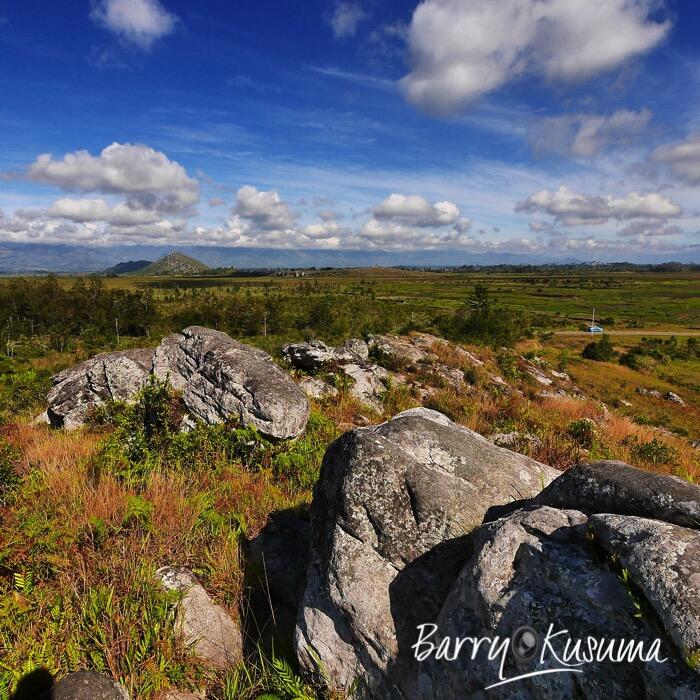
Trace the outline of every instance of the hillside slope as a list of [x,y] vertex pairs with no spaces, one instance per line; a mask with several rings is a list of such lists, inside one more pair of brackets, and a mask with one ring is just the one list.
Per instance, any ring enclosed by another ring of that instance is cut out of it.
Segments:
[[180,253],[173,252],[164,256],[155,262],[142,269],[138,270],[139,274],[160,276],[175,275],[187,275],[198,274],[209,269],[207,265],[195,259]]

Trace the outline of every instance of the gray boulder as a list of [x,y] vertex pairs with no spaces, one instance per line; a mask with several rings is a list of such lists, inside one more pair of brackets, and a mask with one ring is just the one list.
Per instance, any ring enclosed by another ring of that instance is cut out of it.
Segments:
[[340,347],[330,347],[321,341],[317,340],[306,342],[288,344],[283,347],[282,352],[283,356],[288,359],[295,368],[313,372],[327,365],[335,364],[362,363],[367,362],[369,355],[369,349],[366,343],[360,339],[349,339]]
[[387,371],[383,368],[377,365],[346,364],[341,367],[343,373],[352,380],[352,385],[348,391],[353,397],[375,409],[376,411],[381,412],[382,408],[381,403],[379,399],[386,390],[385,382],[389,376]]
[[334,360],[334,356],[333,349],[328,346],[320,340],[313,340],[308,342],[288,344],[283,347],[282,352],[283,356],[295,367],[307,371],[313,371],[318,369]]
[[490,505],[533,496],[556,475],[555,471],[528,458],[496,447],[474,432],[453,423],[443,415],[426,409],[412,409],[381,425],[351,431],[332,444],[326,452],[311,511],[312,527],[311,559],[302,606],[298,619],[295,644],[302,667],[314,673],[317,658],[337,685],[348,688],[356,678],[364,697],[403,697],[413,675],[410,657],[398,654],[415,632],[416,623],[434,619],[465,557],[462,537],[480,523]]
[[620,564],[628,570],[633,580],[657,613],[667,632],[685,656],[700,651],[700,532],[660,521],[621,515],[602,514],[590,517],[589,525],[607,551],[619,559]]
[[[615,663],[596,659],[567,671],[522,678],[515,683],[485,690],[496,683],[536,671],[562,669],[566,639],[582,640],[584,654],[588,637],[641,642],[648,651],[659,636],[653,621],[638,617],[628,590],[615,571],[603,565],[596,541],[587,536],[587,518],[582,512],[543,507],[519,511],[476,530],[466,548],[471,552],[435,619],[436,630],[430,642],[434,644],[463,637],[510,640],[504,652],[489,658],[487,645],[472,659],[470,646],[452,662],[429,655],[422,659],[416,684],[417,694],[422,700],[472,698],[562,699],[574,698],[695,698],[700,688],[700,678],[684,664],[668,639],[662,639],[658,659],[668,658],[665,663],[639,661]],[[513,641],[516,632],[526,625],[534,650],[533,655],[519,654]]]
[[700,486],[696,485],[674,476],[654,474],[637,469],[621,462],[602,461],[596,463],[579,465],[568,470],[539,494],[535,500],[540,505],[576,509],[589,514],[598,513],[614,513],[662,520],[690,528],[700,528]]
[[187,646],[191,646],[197,656],[205,660],[213,666],[224,668],[237,663],[242,657],[242,637],[240,628],[224,608],[214,603],[189,569],[174,567],[163,567],[156,572],[165,589],[181,592],[182,596],[178,610],[176,624]]
[[181,389],[183,401],[193,418],[200,419],[209,424],[221,423],[233,417],[271,437],[284,439],[298,436],[305,428],[309,414],[309,403],[303,392],[282,369],[277,366],[269,355],[263,351],[236,341],[224,333],[196,326],[192,326],[165,338],[155,353],[154,374],[163,379],[168,379],[174,387]]
[[682,407],[686,407],[686,402],[679,396],[673,392],[665,393],[663,398],[668,401],[675,403]]
[[53,385],[47,396],[47,416],[52,426],[73,429],[84,424],[91,409],[110,401],[129,401],[145,384],[153,366],[153,351],[146,349],[132,349],[101,354],[60,372],[53,377]]
[[348,339],[343,345],[333,349],[333,358],[338,364],[351,363],[362,363],[367,361],[369,357],[369,349],[367,343],[360,339]]
[[42,695],[39,700],[129,700],[129,694],[123,686],[111,679],[93,672],[82,671],[70,674],[62,679]]
[[369,337],[368,344],[370,350],[379,355],[389,358],[399,365],[407,367],[415,367],[422,363],[437,361],[437,356],[421,347],[414,344],[409,338],[405,338],[389,335],[373,335]]
[[664,397],[660,391],[653,389],[648,389],[644,387],[638,387],[635,391],[640,395],[658,399],[662,399]]
[[544,371],[536,363],[520,358],[524,365],[524,369],[525,373],[538,383],[544,386],[551,386],[553,383],[553,379],[546,375]]
[[450,355],[464,368],[471,366],[478,367],[483,366],[483,362],[470,352],[455,344],[442,338],[426,333],[416,333],[410,337],[411,344],[432,354],[433,349],[437,348]]

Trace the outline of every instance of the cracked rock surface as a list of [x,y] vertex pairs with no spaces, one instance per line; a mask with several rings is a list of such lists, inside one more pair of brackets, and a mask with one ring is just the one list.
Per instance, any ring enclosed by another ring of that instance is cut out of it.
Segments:
[[[318,672],[318,661],[339,688],[354,687],[357,700],[457,700],[463,698],[526,700],[622,698],[689,699],[700,697],[700,673],[687,665],[700,647],[700,531],[695,515],[700,504],[700,488],[672,477],[649,474],[620,463],[605,462],[577,467],[553,479],[558,473],[522,455],[498,447],[434,411],[413,408],[380,425],[352,430],[333,443],[326,453],[311,509],[311,557],[295,635],[296,654],[306,673]],[[563,633],[551,646],[562,658],[566,640],[631,640],[648,654],[657,642],[659,656],[618,662],[593,657],[579,673],[562,673],[556,656],[524,660],[507,651],[500,671],[501,656],[455,654],[454,639],[508,639],[523,626],[531,627],[543,642],[550,630]],[[418,638],[417,625],[436,625],[432,644],[452,643],[450,661],[430,655],[418,662],[412,648]],[[540,669],[556,671],[486,690],[491,684]]]
[[99,354],[92,358],[60,372],[53,377],[53,386],[47,396],[47,416],[52,426],[73,429],[84,424],[91,409],[109,401],[128,401],[143,387],[153,367],[153,351],[146,349],[132,349],[128,350]]
[[198,418],[209,424],[221,423],[232,417],[237,417],[242,423],[253,426],[266,435],[276,438],[289,438],[298,436],[305,428],[309,415],[309,403],[304,393],[265,351],[237,342],[225,333],[201,327],[194,326],[184,329],[182,333],[168,336],[155,351],[154,372],[157,377],[168,379],[175,388],[182,390],[184,403],[192,417]]
[[397,653],[418,623],[433,618],[468,552],[462,538],[481,522],[490,505],[533,496],[559,472],[533,460],[495,446],[477,434],[428,409],[411,409],[378,426],[352,430],[331,445],[325,456],[312,507],[312,554],[295,640],[298,655],[304,668],[314,670],[316,655],[334,680],[347,688],[356,678],[377,696],[397,697],[411,669],[410,659]]
[[136,349],[102,354],[58,373],[54,378],[54,385],[47,396],[47,420],[55,427],[75,428],[84,424],[92,408],[112,400],[131,401],[152,374],[161,379],[167,379],[175,390],[182,392],[182,399],[189,413],[185,425],[192,425],[197,418],[209,424],[222,423],[232,418],[255,428],[268,437],[284,439],[299,436],[306,426],[310,408],[305,394],[266,352],[239,342],[224,333],[202,327],[192,326],[166,337],[156,349]]

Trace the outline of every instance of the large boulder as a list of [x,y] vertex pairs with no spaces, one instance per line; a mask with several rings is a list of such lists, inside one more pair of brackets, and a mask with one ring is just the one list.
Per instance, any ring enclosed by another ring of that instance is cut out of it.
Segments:
[[[566,667],[566,641],[583,640],[578,659],[571,657],[567,661],[576,664],[588,650],[588,640],[625,640],[643,644],[646,651],[651,651],[659,633],[654,620],[639,614],[625,582],[613,567],[607,563],[596,538],[590,538],[586,515],[578,511],[554,509],[546,506],[522,509],[476,530],[467,544],[468,557],[434,621],[414,637],[423,642],[416,653],[425,653],[417,673],[417,682],[404,697],[418,697],[424,700],[470,698],[566,699],[571,698],[698,698],[700,676],[689,669],[666,636],[662,634],[658,659],[668,659],[662,663],[655,660],[613,663],[595,656],[589,661]],[[489,641],[473,657],[471,644],[450,661],[436,655],[429,645],[449,644],[452,656],[456,639],[467,638],[507,641],[505,649],[489,658]],[[621,530],[615,516],[595,516],[604,519],[593,525],[595,531],[611,527]],[[651,574],[652,567],[661,563],[658,556],[645,567],[654,579],[665,577],[664,571]],[[673,610],[677,613],[688,598],[682,596]],[[686,614],[697,619],[697,610],[689,610]],[[505,680],[519,677],[515,682],[498,685]],[[527,643],[523,648],[517,643],[526,636]]]
[[238,625],[223,607],[215,604],[193,574],[188,569],[180,567],[163,567],[156,572],[165,589],[179,592],[182,596],[177,613],[176,625],[183,638],[186,645],[192,648],[195,654],[213,666],[223,668],[236,664],[242,657],[242,635]]
[[349,363],[366,362],[369,357],[369,349],[367,344],[364,340],[358,339],[348,339],[340,346],[333,349],[334,360],[339,364]]
[[70,674],[58,682],[49,690],[40,696],[39,700],[129,700],[129,694],[123,686],[111,679],[93,672],[80,671]]
[[333,361],[334,357],[333,350],[323,342],[319,340],[313,340],[308,342],[292,343],[285,345],[282,350],[282,355],[295,367],[307,371],[314,371]]
[[622,515],[600,514],[591,517],[589,523],[591,530],[599,539],[604,549],[619,561],[654,609],[669,635],[685,656],[700,652],[700,532],[662,521]]
[[337,685],[347,688],[356,680],[364,697],[402,697],[415,674],[410,657],[399,653],[414,635],[416,624],[434,619],[468,552],[462,538],[481,522],[490,505],[532,497],[558,473],[526,457],[495,446],[476,433],[455,424],[441,414],[425,409],[410,409],[382,425],[352,430],[330,446],[325,456],[312,507],[312,538],[311,559],[295,642],[300,663],[309,672],[316,670],[318,660]]
[[292,343],[285,345],[282,350],[282,354],[295,368],[313,372],[327,365],[335,364],[340,365],[351,363],[363,363],[367,361],[369,356],[369,349],[365,341],[358,339],[349,339],[340,347],[331,347],[318,340],[313,340],[308,342]]
[[60,372],[53,377],[53,385],[47,396],[48,407],[47,412],[48,419],[52,426],[72,429],[83,425],[92,409],[109,401],[129,401],[145,384],[153,366],[153,351],[146,349],[132,349],[101,354]]
[[265,351],[241,343],[222,332],[195,326],[184,329],[182,333],[169,335],[154,352],[154,375],[169,380],[173,386],[181,390],[183,401],[192,418],[200,419],[209,424],[221,423],[233,417],[273,438],[292,438],[304,431],[309,415],[309,403],[304,393]]
[[700,528],[700,487],[675,476],[654,474],[637,469],[621,462],[611,461],[602,461],[597,463],[579,465],[568,470],[537,496],[536,502],[541,505],[580,510],[588,514],[603,513],[614,513],[662,520],[690,528]]

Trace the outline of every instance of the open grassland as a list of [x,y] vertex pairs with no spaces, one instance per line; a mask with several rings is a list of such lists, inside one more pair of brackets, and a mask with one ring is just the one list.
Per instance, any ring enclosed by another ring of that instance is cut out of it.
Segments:
[[[477,284],[486,284],[493,298],[510,308],[541,314],[554,326],[576,327],[590,319],[594,306],[600,320],[612,329],[641,328],[700,330],[700,273],[604,272],[534,274],[483,272],[476,273],[424,272],[379,268],[308,271],[306,277],[236,275],[166,278],[160,277],[128,276],[102,278],[105,287],[116,289],[151,289],[164,299],[168,298],[167,290],[205,290],[212,294],[223,294],[230,290],[244,290],[256,296],[277,292],[305,294],[311,287],[315,292],[348,295],[371,294],[373,298],[384,300],[389,306],[404,307],[416,312],[423,310],[453,310],[463,304]],[[61,284],[70,285],[72,278],[60,278]],[[10,283],[13,278],[0,278],[0,285]]]

